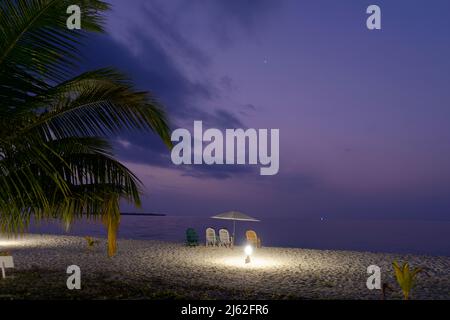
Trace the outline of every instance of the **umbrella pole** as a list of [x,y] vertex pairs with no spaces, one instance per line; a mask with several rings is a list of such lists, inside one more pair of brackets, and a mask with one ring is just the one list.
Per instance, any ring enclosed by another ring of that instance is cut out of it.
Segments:
[[233,222],[233,241],[232,242],[234,243],[232,243],[234,247],[235,239],[235,225],[236,221],[234,219]]

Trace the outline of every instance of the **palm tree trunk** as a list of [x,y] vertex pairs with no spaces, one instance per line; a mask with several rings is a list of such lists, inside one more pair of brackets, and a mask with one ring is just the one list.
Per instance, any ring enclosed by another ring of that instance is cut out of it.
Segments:
[[120,221],[119,198],[118,196],[111,196],[105,204],[103,215],[103,222],[107,228],[108,248],[108,256],[112,257],[116,254],[117,250],[117,234],[119,226]]

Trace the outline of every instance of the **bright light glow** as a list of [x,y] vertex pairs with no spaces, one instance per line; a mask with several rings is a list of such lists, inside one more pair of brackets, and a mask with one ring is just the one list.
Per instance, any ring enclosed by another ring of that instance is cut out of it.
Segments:
[[40,246],[51,247],[57,245],[59,241],[54,241],[58,238],[49,236],[29,235],[23,235],[19,237],[13,237],[9,238],[5,236],[0,236],[0,251],[6,251],[12,249],[18,248],[35,247],[42,247]]
[[219,259],[215,261],[215,263],[222,266],[229,267],[247,269],[265,269],[265,270],[274,268],[278,268],[282,265],[275,260],[268,258],[256,257],[252,257],[251,263],[246,263],[242,257],[229,257],[227,258]]
[[9,237],[11,238],[5,237],[0,237],[0,249],[10,248],[15,247],[20,247],[25,245],[27,240],[24,239],[26,238],[20,237]]
[[0,240],[0,246],[10,247],[13,246],[19,246],[21,244],[20,241],[14,240]]
[[[212,263],[220,268],[236,268],[244,270],[251,269],[267,270],[272,269],[284,268],[290,262],[285,260],[285,257],[274,257],[270,249],[264,248],[256,250],[250,245],[246,246],[240,247],[238,251],[234,250],[211,250],[211,257],[204,262],[208,264]],[[245,258],[251,255],[251,263],[246,263]],[[242,253],[245,253],[244,258]]]

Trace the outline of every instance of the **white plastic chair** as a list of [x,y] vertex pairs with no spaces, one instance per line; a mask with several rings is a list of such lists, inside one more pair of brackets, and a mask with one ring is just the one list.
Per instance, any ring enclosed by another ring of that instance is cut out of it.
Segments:
[[220,229],[219,231],[219,235],[220,245],[223,246],[227,247],[231,247],[231,239],[229,233],[227,229]]
[[212,228],[207,228],[206,231],[206,246],[215,246],[217,243],[216,237],[216,233],[214,229]]
[[2,275],[2,279],[6,277],[5,272],[5,268],[14,268],[13,256],[0,256],[0,267]]

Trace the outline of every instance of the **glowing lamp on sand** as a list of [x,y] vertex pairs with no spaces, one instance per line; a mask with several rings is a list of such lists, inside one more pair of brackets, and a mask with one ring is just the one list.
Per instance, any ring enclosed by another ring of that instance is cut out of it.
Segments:
[[253,249],[251,245],[247,245],[244,250],[246,257],[245,262],[246,264],[251,262],[251,261],[250,257],[253,252]]

